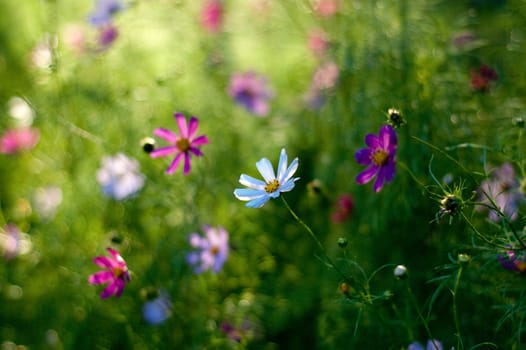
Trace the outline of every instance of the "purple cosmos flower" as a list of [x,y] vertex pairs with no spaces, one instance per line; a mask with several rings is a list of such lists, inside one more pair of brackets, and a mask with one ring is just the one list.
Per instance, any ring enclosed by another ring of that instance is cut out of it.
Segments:
[[[479,190],[479,199],[482,203],[491,204],[487,196],[491,197],[501,212],[512,221],[518,219],[518,207],[524,200],[524,194],[520,192],[520,185],[516,177],[513,166],[509,163],[505,163],[493,171],[489,179],[482,181]],[[500,218],[495,210],[489,210],[489,216],[490,220],[497,222]],[[485,210],[488,208],[480,206],[478,210]]]
[[509,270],[521,272],[521,273],[526,272],[526,254],[523,252],[516,252],[512,250],[508,250],[504,255],[499,254],[497,257],[498,260],[504,268]]
[[170,146],[162,147],[154,150],[149,154],[153,158],[161,157],[176,153],[175,157],[166,171],[167,174],[173,174],[184,156],[184,165],[183,174],[186,175],[190,172],[190,155],[201,156],[203,155],[199,147],[210,142],[205,135],[195,136],[199,124],[198,119],[192,116],[188,124],[185,117],[182,113],[175,113],[174,116],[180,132],[180,136],[168,129],[160,128],[154,129],[154,134],[170,143]]
[[277,177],[275,174],[271,162],[266,158],[262,158],[256,165],[257,169],[263,177],[264,181],[252,177],[245,174],[240,175],[239,183],[250,188],[244,189],[235,189],[234,194],[238,200],[248,201],[246,206],[252,208],[260,208],[271,198],[275,198],[279,197],[280,193],[291,191],[294,187],[296,182],[299,178],[292,178],[298,167],[298,158],[295,158],[287,168],[288,159],[285,149],[282,149],[277,170]]
[[157,298],[148,301],[144,304],[142,309],[143,315],[145,322],[151,325],[157,325],[161,324],[169,318],[172,314],[172,303],[168,295],[165,290],[160,290]]
[[236,73],[232,75],[228,91],[230,96],[239,104],[255,115],[264,116],[268,114],[269,110],[269,106],[268,102],[273,96],[273,92],[268,86],[267,79],[251,71],[243,73]]
[[110,24],[99,27],[98,40],[99,45],[102,50],[106,49],[117,39],[118,35],[118,31],[117,27],[110,23]]
[[0,251],[2,251],[4,259],[8,261],[20,255],[26,254],[32,249],[32,244],[30,238],[27,234],[21,232],[17,226],[13,224],[8,224],[2,229],[0,229]]
[[434,340],[430,340],[432,339],[428,340],[425,348],[419,343],[418,342],[414,342],[409,345],[407,349],[408,350],[440,350],[444,349],[440,341],[433,339]]
[[367,183],[376,177],[373,188],[375,192],[380,192],[384,182],[389,182],[393,179],[395,172],[395,156],[397,145],[397,136],[393,128],[389,125],[385,125],[380,128],[379,135],[369,134],[365,137],[365,141],[368,147],[357,151],[355,155],[356,160],[359,164],[368,166],[367,169],[360,173],[356,178],[357,184],[363,184]]
[[93,259],[94,263],[105,269],[89,276],[88,281],[91,284],[108,284],[106,288],[102,291],[100,296],[104,299],[114,295],[120,297],[124,289],[126,283],[130,281],[131,279],[126,263],[117,251],[109,247],[107,249],[111,256],[112,257],[102,256],[98,256]]
[[195,273],[202,273],[211,268],[215,273],[219,272],[228,257],[229,249],[228,241],[229,237],[228,233],[224,228],[220,227],[216,228],[206,225],[202,227],[206,236],[201,236],[196,233],[189,234],[189,239],[191,246],[198,249],[198,251],[189,253],[187,256],[187,262],[194,267]]
[[112,157],[103,157],[102,166],[97,173],[97,180],[102,187],[105,194],[117,200],[122,200],[134,195],[144,186],[144,176],[141,174],[138,161],[121,153],[119,153]]
[[89,22],[93,25],[97,27],[106,25],[110,24],[113,16],[113,15],[125,8],[124,7],[120,0],[98,0],[93,11],[89,16]]
[[32,128],[26,127],[22,127],[20,128],[7,130],[0,138],[0,153],[7,154],[14,154],[32,149],[38,142],[39,138],[39,134],[38,130]]

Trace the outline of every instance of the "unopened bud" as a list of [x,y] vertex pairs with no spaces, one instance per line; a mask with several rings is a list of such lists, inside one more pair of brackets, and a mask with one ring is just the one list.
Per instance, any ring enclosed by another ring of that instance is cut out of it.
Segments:
[[342,237],[338,238],[338,245],[340,248],[344,248],[347,247],[348,243],[348,240],[346,238]]
[[155,148],[155,141],[153,138],[149,137],[146,137],[141,140],[141,144],[144,152],[147,153],[151,153]]
[[470,262],[471,258],[468,254],[461,254],[463,253],[459,254],[457,258],[458,258],[458,262],[462,264],[466,264]]
[[343,281],[340,285],[340,288],[339,288],[343,295],[344,294],[345,296],[349,296],[350,290],[350,288],[348,284],[344,282]]
[[403,265],[399,265],[395,267],[394,271],[394,275],[396,278],[403,279],[407,277],[407,268]]

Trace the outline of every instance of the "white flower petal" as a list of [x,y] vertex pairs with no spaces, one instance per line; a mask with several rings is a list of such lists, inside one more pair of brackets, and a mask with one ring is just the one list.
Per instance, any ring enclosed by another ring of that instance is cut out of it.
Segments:
[[259,208],[263,206],[270,198],[270,196],[266,195],[259,198],[255,199],[247,203],[246,202],[246,207],[253,208]]
[[280,186],[279,191],[282,192],[286,192],[290,191],[294,188],[295,184],[294,182],[298,180],[300,178],[298,177],[296,178],[290,179],[286,182]]
[[293,176],[297,169],[299,164],[298,158],[295,158],[285,172],[281,173],[279,179],[278,179],[281,184],[285,183],[286,182]]
[[285,149],[284,148],[281,150],[279,162],[277,170],[277,177],[281,183],[282,178],[285,173],[286,169],[287,169],[288,159]]
[[268,159],[264,158],[263,158],[258,162],[256,163],[256,167],[267,183],[268,183],[276,179],[274,171],[271,163]]
[[234,194],[236,198],[243,201],[247,201],[252,200],[263,197],[263,196],[267,196],[267,193],[264,191],[253,189],[235,189]]
[[240,177],[239,182],[243,185],[253,189],[263,190],[266,185],[266,183],[261,180],[252,177],[245,174],[242,174]]

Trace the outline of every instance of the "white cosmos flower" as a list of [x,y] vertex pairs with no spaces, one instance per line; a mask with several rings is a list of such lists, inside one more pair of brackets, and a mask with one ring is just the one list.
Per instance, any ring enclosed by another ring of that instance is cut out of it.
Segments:
[[298,167],[298,158],[295,158],[287,168],[288,158],[285,149],[282,149],[281,152],[276,176],[271,162],[267,158],[263,158],[255,164],[257,168],[264,180],[264,181],[254,178],[245,174],[241,174],[239,181],[241,184],[248,187],[244,189],[235,189],[234,194],[239,200],[248,201],[246,206],[252,208],[260,208],[271,198],[278,198],[281,192],[287,192],[292,190],[299,177],[292,178]]

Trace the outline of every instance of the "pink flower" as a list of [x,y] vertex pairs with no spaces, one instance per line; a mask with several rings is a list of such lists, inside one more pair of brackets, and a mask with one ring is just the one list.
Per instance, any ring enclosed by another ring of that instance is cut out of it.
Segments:
[[25,233],[21,232],[19,228],[15,225],[9,222],[4,228],[0,228],[0,251],[3,252],[3,256],[6,261],[8,261],[18,256],[26,254],[31,250],[32,244],[29,236]]
[[202,273],[210,269],[216,273],[219,272],[226,261],[229,253],[229,243],[228,245],[229,236],[228,232],[222,227],[213,227],[206,225],[202,227],[205,234],[203,237],[196,233],[191,233],[189,236],[189,240],[192,247],[197,248],[197,251],[193,251],[187,254],[187,262],[194,267],[194,273]]
[[333,15],[337,12],[338,8],[338,0],[316,0],[314,6],[315,11],[321,16],[325,17],[329,17]]
[[208,0],[202,9],[201,14],[201,22],[204,28],[210,33],[216,33],[220,28],[222,24],[223,7],[222,3],[218,0]]
[[314,88],[321,89],[329,89],[335,86],[336,83],[339,76],[339,69],[336,63],[332,62],[328,62],[319,66],[316,70],[313,77],[312,84]]
[[328,41],[326,33],[321,30],[315,30],[310,32],[308,36],[308,47],[313,54],[317,57],[320,58],[324,56],[329,46],[329,41]]
[[249,112],[262,117],[269,113],[269,101],[273,96],[273,91],[269,86],[266,78],[252,71],[250,71],[243,73],[236,73],[232,75],[228,90],[229,94],[237,103],[245,108]]
[[102,256],[98,256],[93,259],[94,263],[103,268],[103,270],[89,276],[88,280],[90,284],[108,284],[106,288],[102,292],[100,297],[104,299],[114,295],[120,297],[124,289],[126,283],[130,281],[131,278],[125,261],[116,250],[108,247],[107,249],[111,256],[112,257]]
[[339,196],[336,202],[336,206],[335,210],[331,213],[331,220],[335,223],[341,223],[348,219],[352,212],[354,205],[352,198],[349,194],[344,194]]
[[210,142],[205,135],[195,136],[196,134],[199,123],[197,118],[192,116],[188,124],[185,117],[182,113],[175,113],[174,116],[180,132],[180,136],[170,130],[162,128],[158,128],[154,130],[154,134],[170,143],[171,145],[153,150],[149,155],[153,158],[161,157],[176,153],[175,157],[166,171],[167,174],[173,174],[183,158],[184,156],[184,165],[183,174],[186,175],[190,172],[190,155],[201,156],[203,155],[199,147]]
[[0,139],[0,153],[7,154],[14,154],[22,151],[26,151],[32,149],[38,142],[39,138],[39,134],[38,130],[30,128],[22,127],[24,128],[12,129],[7,131]]
[[489,90],[491,83],[498,79],[498,75],[494,69],[486,65],[482,65],[478,70],[472,69],[471,72],[471,84],[472,88],[478,91],[484,92]]

